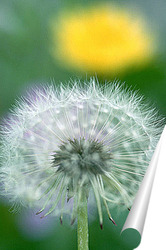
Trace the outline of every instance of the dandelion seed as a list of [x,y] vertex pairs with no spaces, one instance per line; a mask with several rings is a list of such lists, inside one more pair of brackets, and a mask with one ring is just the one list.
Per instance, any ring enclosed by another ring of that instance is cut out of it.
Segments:
[[71,225],[79,215],[86,212],[84,205],[86,200],[90,206],[95,206],[92,200],[88,199],[90,192],[94,196],[99,215],[100,227],[103,228],[103,204],[106,209],[109,219],[116,225],[110,211],[112,203],[127,209],[131,206],[136,192],[143,177],[161,131],[161,122],[154,111],[147,108],[139,97],[135,93],[131,93],[121,87],[116,83],[105,84],[102,88],[92,78],[90,82],[82,85],[79,81],[72,87],[61,85],[60,89],[50,86],[41,89],[36,89],[27,96],[18,102],[13,112],[1,127],[1,151],[2,165],[0,171],[3,194],[8,196],[12,203],[27,205],[40,208],[36,213],[44,217],[51,214],[59,216],[62,225],[63,214],[68,212],[71,216]]

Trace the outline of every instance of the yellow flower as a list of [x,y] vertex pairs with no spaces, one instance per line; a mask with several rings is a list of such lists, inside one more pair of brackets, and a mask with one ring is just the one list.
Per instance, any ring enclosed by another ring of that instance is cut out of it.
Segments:
[[129,11],[108,5],[104,7],[102,6],[92,7],[88,9],[79,9],[72,12],[62,12],[58,19],[57,16],[51,24],[53,37],[53,55],[60,60],[63,64],[65,63],[80,70],[88,72],[95,72],[100,74],[105,73],[116,74],[134,65],[137,66],[144,64],[151,58],[153,49],[152,37],[146,31],[145,27],[141,18],[131,14]]

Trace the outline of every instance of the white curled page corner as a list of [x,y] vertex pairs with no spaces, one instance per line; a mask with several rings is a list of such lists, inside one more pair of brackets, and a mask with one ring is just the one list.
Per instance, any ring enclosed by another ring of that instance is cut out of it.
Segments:
[[166,238],[165,234],[166,218],[166,130],[163,135],[162,143],[157,167],[154,181],[153,186],[153,188],[149,204],[148,212],[146,218],[146,223],[145,223],[143,235],[141,243],[137,249],[140,250],[144,250],[149,249],[153,250],[160,249],[166,249]]
[[[165,126],[152,158],[142,182],[138,191],[135,199],[131,209],[121,232],[127,229],[134,229],[138,231],[141,237],[143,231],[146,215],[148,210],[147,220],[145,225],[144,234],[144,240],[142,240],[141,244],[137,249],[143,250],[148,249],[156,249],[160,245],[158,245],[161,240],[156,240],[156,235],[158,234],[159,222],[159,215],[161,218],[160,222],[164,227],[166,224],[166,126]],[[153,243],[151,248],[150,245],[153,241],[156,241],[156,246],[155,248]],[[162,217],[165,218],[165,224],[162,220]],[[150,201],[151,192],[152,192],[152,197]],[[152,232],[154,230],[154,234],[152,237]],[[163,241],[165,238],[163,234]],[[153,186],[153,192],[151,191]],[[156,172],[156,177],[154,176]],[[149,210],[147,209],[149,205]],[[165,245],[166,247],[166,240]]]

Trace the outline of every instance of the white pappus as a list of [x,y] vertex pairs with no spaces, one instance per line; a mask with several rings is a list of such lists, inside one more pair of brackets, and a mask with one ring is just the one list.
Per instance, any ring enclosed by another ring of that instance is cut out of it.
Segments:
[[[122,207],[129,208],[132,204],[135,194],[144,175],[162,129],[161,122],[155,110],[147,108],[140,96],[115,82],[99,85],[93,77],[89,82],[83,83],[75,81],[74,85],[69,84],[65,86],[56,87],[52,85],[34,89],[27,95],[19,100],[1,127],[1,166],[0,170],[2,194],[8,196],[11,202],[25,205],[36,206],[40,208],[37,214],[42,213],[44,217],[49,214],[59,215],[62,223],[63,213],[70,213],[72,224],[77,216],[77,210],[81,203],[80,198],[81,192],[85,192],[88,198],[91,192],[96,200],[101,228],[103,222],[102,207],[105,207],[111,221],[115,224],[110,212],[110,204],[116,204]],[[88,203],[94,207],[94,200],[88,199]]]

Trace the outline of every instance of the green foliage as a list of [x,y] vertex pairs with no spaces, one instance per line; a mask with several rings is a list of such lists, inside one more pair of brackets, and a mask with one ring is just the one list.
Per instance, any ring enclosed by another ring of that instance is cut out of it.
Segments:
[[[47,0],[1,0],[0,3],[0,116],[4,115],[14,102],[15,98],[24,92],[26,89],[34,84],[53,81],[57,84],[76,77],[87,78],[86,72],[82,73],[75,71],[71,71],[58,64],[52,56],[50,51],[51,45],[51,36],[49,28],[49,24],[51,17],[55,16],[61,8],[70,6],[77,1],[70,1]],[[72,250],[76,249],[76,228],[65,224],[61,226],[58,220],[55,220],[55,224],[50,233],[40,238],[32,238],[19,228],[18,223],[20,219],[19,214],[13,214],[8,211],[8,207],[4,205],[4,202],[1,198],[0,215],[1,228],[0,231],[0,249],[7,250],[37,250],[56,249],[61,250],[65,249]],[[160,52],[153,61],[149,65],[142,69],[131,69],[123,75],[117,75],[117,79],[124,81],[135,89],[140,89],[141,94],[144,94],[159,110],[161,114],[166,115],[166,100],[165,96],[166,90],[166,54],[161,57]],[[106,217],[103,231],[99,229],[98,221],[93,221],[90,226],[90,248],[97,250],[106,250],[112,249],[117,250],[130,248],[125,244],[120,237],[120,232],[126,217],[127,212],[122,213],[116,217],[116,212],[114,211],[116,221],[118,225],[116,228]],[[98,78],[104,81],[105,77],[100,75]],[[112,76],[107,76],[107,80],[113,80]],[[82,1],[83,4],[88,4],[89,0]]]

